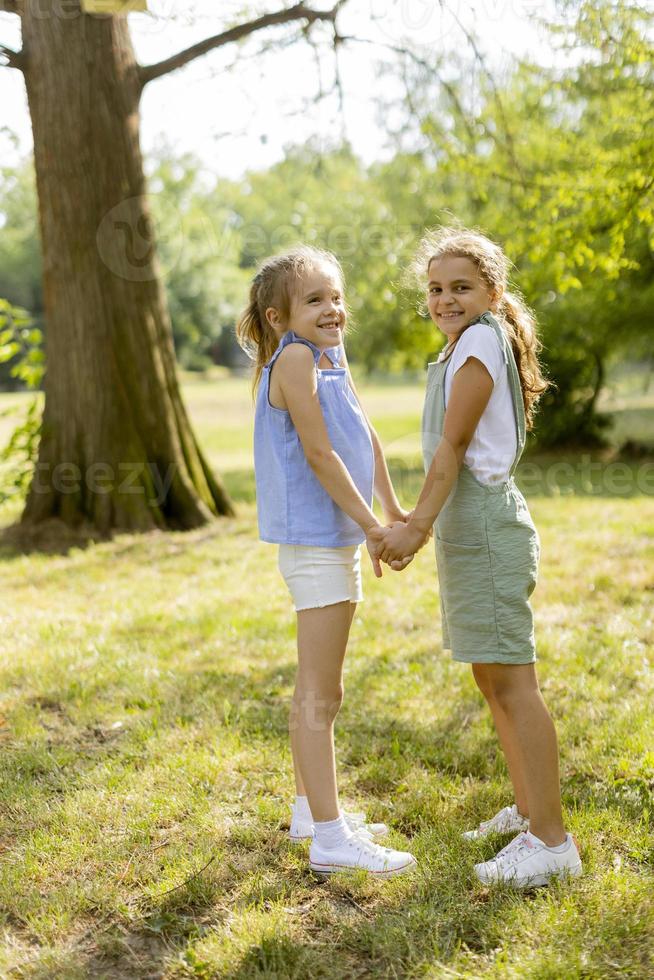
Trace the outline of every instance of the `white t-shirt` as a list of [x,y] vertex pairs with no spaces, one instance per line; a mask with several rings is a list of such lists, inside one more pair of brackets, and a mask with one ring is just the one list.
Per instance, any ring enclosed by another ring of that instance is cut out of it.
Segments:
[[507,480],[517,449],[516,420],[507,367],[499,340],[493,328],[485,323],[477,323],[467,328],[457,341],[454,351],[449,359],[445,375],[444,398],[447,407],[454,376],[470,357],[475,357],[484,364],[494,382],[493,391],[464,457],[464,462],[479,482],[486,485],[496,484]]

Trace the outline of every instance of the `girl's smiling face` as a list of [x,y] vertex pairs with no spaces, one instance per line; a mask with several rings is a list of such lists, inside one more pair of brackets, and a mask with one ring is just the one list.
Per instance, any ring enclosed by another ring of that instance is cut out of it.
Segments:
[[454,340],[471,321],[488,310],[494,311],[501,294],[490,286],[481,276],[475,262],[462,256],[446,255],[430,261],[428,275],[428,307],[430,315],[435,324],[447,335],[450,341]]
[[342,343],[346,319],[346,311],[341,279],[337,269],[326,264],[307,271],[295,285],[290,304],[290,311],[287,323],[282,323],[278,311],[272,308],[266,311],[267,320],[279,334],[289,330],[309,341],[321,350],[332,348]]

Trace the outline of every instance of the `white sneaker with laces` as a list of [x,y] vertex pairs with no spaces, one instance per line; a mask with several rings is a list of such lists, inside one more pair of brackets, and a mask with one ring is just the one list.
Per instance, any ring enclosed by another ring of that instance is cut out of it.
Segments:
[[512,806],[508,806],[499,811],[494,817],[481,823],[476,829],[464,832],[462,836],[467,839],[474,840],[483,838],[493,833],[518,833],[529,829],[529,820],[520,814],[515,804]]
[[488,884],[504,882],[521,889],[547,885],[554,878],[568,875],[574,877],[582,874],[582,862],[574,839],[568,833],[566,839],[567,847],[562,851],[549,847],[528,831],[520,834],[504,848],[492,860],[475,865],[475,871],[481,882]]
[[407,872],[416,866],[416,860],[410,853],[398,851],[380,846],[359,831],[353,833],[345,842],[334,848],[321,848],[314,839],[311,844],[309,852],[310,867],[316,874],[327,875],[341,871],[362,869],[377,877],[386,878]]
[[[367,823],[365,813],[342,811],[342,814],[349,829],[355,832],[363,831],[371,839],[382,837],[389,833],[389,827],[383,823]],[[312,840],[314,836],[313,821],[297,818],[293,806],[291,824],[288,836],[292,842],[297,843],[307,840]]]

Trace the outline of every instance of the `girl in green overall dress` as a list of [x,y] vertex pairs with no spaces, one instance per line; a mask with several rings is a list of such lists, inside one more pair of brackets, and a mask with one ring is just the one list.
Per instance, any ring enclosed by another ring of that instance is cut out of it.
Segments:
[[581,863],[574,839],[565,830],[561,812],[557,740],[554,725],[541,696],[536,675],[533,617],[529,599],[537,580],[539,540],[525,500],[513,481],[537,399],[547,386],[536,357],[539,348],[532,316],[518,297],[507,292],[508,261],[499,247],[480,234],[457,229],[443,229],[424,238],[419,258],[422,274],[428,277],[428,313],[449,341],[438,360],[429,365],[423,424],[423,447],[427,478],[410,521],[380,532],[377,555],[391,565],[420,549],[434,524],[444,647],[451,649],[454,659],[471,664],[475,681],[489,704],[511,777],[516,801],[464,836],[474,839],[496,832],[518,834],[494,859],[474,867],[482,882],[507,881],[519,887],[547,884],[554,876],[581,874]]

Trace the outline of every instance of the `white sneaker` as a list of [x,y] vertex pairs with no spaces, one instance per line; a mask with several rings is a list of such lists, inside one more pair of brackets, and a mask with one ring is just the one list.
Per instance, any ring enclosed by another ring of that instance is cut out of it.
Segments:
[[314,839],[309,849],[310,869],[319,874],[327,875],[341,871],[363,869],[377,877],[386,878],[407,872],[416,866],[416,860],[410,853],[398,851],[380,846],[359,832],[355,832],[341,845],[329,849],[319,847]]
[[520,814],[515,803],[512,807],[508,806],[499,811],[494,817],[481,823],[478,828],[462,833],[463,838],[474,840],[483,838],[493,833],[518,833],[529,829],[529,820]]
[[[365,813],[342,811],[342,814],[349,829],[355,832],[362,832],[371,839],[383,837],[390,831],[385,823],[367,823]],[[313,822],[296,818],[293,806],[291,824],[288,836],[291,841],[295,843],[313,839],[314,833]]]
[[571,835],[567,835],[567,848],[561,852],[549,848],[538,838],[528,832],[520,834],[503,849],[490,861],[475,865],[475,871],[480,880],[487,884],[505,882],[522,889],[547,885],[552,878],[569,875],[574,877],[582,874],[582,864],[576,844]]

